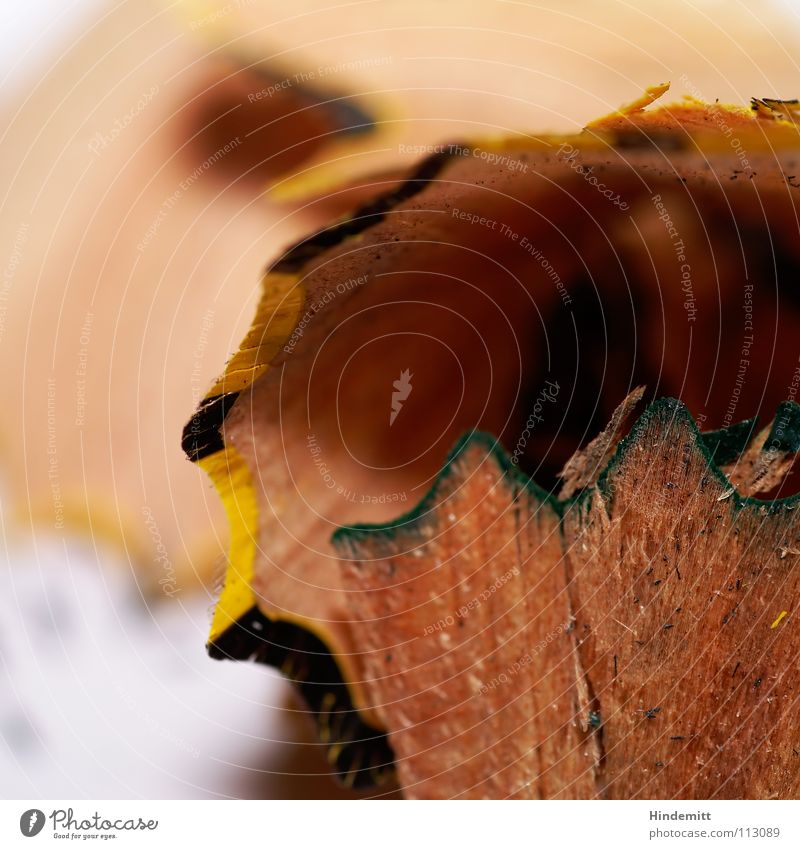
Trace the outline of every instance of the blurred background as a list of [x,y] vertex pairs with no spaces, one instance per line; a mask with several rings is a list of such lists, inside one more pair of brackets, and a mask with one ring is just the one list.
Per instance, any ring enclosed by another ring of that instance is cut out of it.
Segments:
[[[0,481],[2,544],[0,575],[0,790],[5,798],[79,798],[330,797],[351,795],[334,784],[301,708],[277,673],[260,665],[211,662],[204,652],[210,613],[224,566],[226,527],[210,483],[180,452],[180,430],[249,325],[264,265],[318,223],[302,198],[371,173],[405,169],[423,145],[519,131],[570,131],[638,96],[646,85],[671,80],[671,94],[746,105],[751,95],[788,99],[800,95],[800,3],[663,2],[479,0],[318,2],[265,0],[74,2],[33,1],[3,7],[0,31],[0,358]],[[332,196],[326,215],[342,213]]]

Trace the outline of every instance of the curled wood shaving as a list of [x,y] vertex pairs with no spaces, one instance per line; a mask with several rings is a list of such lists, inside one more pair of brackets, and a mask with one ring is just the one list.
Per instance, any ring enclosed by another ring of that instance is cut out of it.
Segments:
[[781,483],[793,465],[795,455],[790,452],[773,449],[763,450],[773,426],[771,423],[756,435],[746,450],[735,463],[722,467],[733,487],[743,496],[749,496],[774,489]]
[[563,482],[559,495],[561,499],[568,498],[576,492],[594,484],[614,452],[621,437],[621,430],[633,409],[640,402],[646,387],[640,386],[632,391],[615,410],[607,427],[583,449],[576,452],[567,462],[559,474]]

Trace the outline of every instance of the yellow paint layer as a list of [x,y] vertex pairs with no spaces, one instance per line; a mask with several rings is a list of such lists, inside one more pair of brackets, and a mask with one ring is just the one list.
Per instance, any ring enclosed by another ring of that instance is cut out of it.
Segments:
[[239,349],[228,363],[224,372],[205,397],[244,390],[266,371],[268,365],[286,341],[297,323],[299,314],[304,302],[304,291],[295,274],[268,273],[264,279],[264,291],[253,322]]

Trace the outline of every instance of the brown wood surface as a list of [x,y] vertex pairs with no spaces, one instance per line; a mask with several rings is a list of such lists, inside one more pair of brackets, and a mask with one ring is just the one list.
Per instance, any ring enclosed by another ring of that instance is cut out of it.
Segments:
[[451,466],[426,514],[395,535],[364,532],[351,535],[341,549],[354,560],[344,571],[369,676],[365,688],[390,733],[402,786],[409,797],[638,798],[796,798],[800,784],[800,751],[796,737],[800,643],[794,613],[800,600],[796,555],[786,556],[800,534],[800,518],[792,505],[769,509],[762,503],[740,503],[700,448],[697,431],[682,405],[664,404],[646,414],[600,486],[565,511],[561,524],[554,511],[480,446],[473,445]]

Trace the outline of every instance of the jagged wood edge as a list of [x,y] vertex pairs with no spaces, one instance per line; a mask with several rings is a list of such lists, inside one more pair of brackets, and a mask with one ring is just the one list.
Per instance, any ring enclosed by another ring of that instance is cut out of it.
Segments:
[[[479,142],[487,151],[547,147],[559,139],[579,139],[586,148],[595,150],[631,147],[631,131],[603,128],[601,119],[587,126],[583,133],[548,137],[549,141],[525,135],[504,139],[480,139],[464,145],[454,144],[439,152],[424,158],[400,186],[359,207],[353,214],[298,242],[268,269],[265,278],[295,275],[316,256],[379,223],[387,212],[420,192],[438,176],[448,161],[457,154],[459,158]],[[211,656],[238,659],[271,657],[266,662],[294,667],[298,656],[306,652],[297,648],[305,644],[310,634],[325,651],[313,654],[322,657],[326,652],[333,662],[332,668],[325,660],[327,675],[320,675],[320,670],[310,671],[311,679],[294,679],[313,711],[321,728],[329,734],[332,729],[324,727],[325,713],[324,690],[335,693],[334,701],[346,715],[359,715],[338,663],[323,638],[298,624],[267,618],[255,604],[214,639],[209,640],[208,649]],[[222,378],[203,400],[183,430],[182,447],[190,460],[204,466],[220,493],[229,486],[228,475],[224,481],[217,480],[203,461],[218,459],[233,449],[226,445],[222,430],[225,419],[243,390],[248,388],[268,364],[259,358],[260,345],[256,345],[251,379],[238,391],[218,393]],[[716,453],[721,450],[729,460],[735,459],[738,441],[753,434],[746,422],[708,435]],[[510,470],[561,513],[565,506],[515,468]],[[361,731],[370,742],[379,739],[379,747],[390,752],[385,736],[376,738],[372,727],[357,717],[361,724],[343,723]],[[463,449],[466,440],[483,438],[492,442],[495,455],[507,466],[511,465],[497,451],[497,443],[488,435],[475,432],[459,441],[455,450]],[[341,757],[341,746],[334,740],[329,754],[335,768],[349,759]],[[369,784],[384,780],[393,770],[389,767],[380,769],[362,783]],[[363,781],[351,771],[338,772],[345,782],[357,785]],[[266,647],[275,644],[286,654],[279,664]],[[340,529],[334,536],[334,543],[341,542],[345,534],[358,532],[357,527]],[[452,452],[442,472],[448,469],[453,457]],[[281,636],[273,631],[279,627],[285,629]],[[689,415],[695,432],[700,435],[696,424]],[[644,146],[644,140],[638,138],[636,146]],[[345,745],[357,744],[359,740],[350,740]],[[608,118],[618,117],[621,113],[612,113]],[[585,496],[580,492],[571,501]],[[689,149],[682,142],[678,149]],[[271,636],[286,643],[271,641]],[[233,565],[229,557],[228,570]]]
[[[476,430],[463,435],[451,451],[428,491],[415,506],[396,518],[383,523],[360,523],[340,527],[332,536],[332,543],[340,550],[351,542],[379,534],[391,539],[400,530],[410,530],[424,520],[438,501],[440,492],[453,473],[453,466],[467,449],[476,445],[483,447],[503,471],[522,487],[533,494],[540,504],[550,506],[560,518],[569,509],[591,499],[593,491],[597,490],[607,499],[612,499],[612,494],[607,484],[610,474],[622,463],[628,452],[638,447],[647,448],[640,439],[650,421],[665,411],[671,412],[674,420],[683,419],[694,438],[694,446],[707,462],[710,471],[727,488],[731,489],[733,502],[740,508],[752,505],[775,513],[782,508],[793,509],[800,501],[800,493],[783,498],[768,500],[742,495],[730,483],[722,468],[737,458],[748,445],[755,431],[757,418],[746,419],[729,427],[703,433],[681,400],[665,397],[652,402],[636,420],[627,436],[620,440],[614,453],[599,475],[597,483],[566,499],[561,499],[537,483],[534,478],[522,472],[496,437],[486,432]],[[800,405],[792,401],[779,404],[767,444],[795,453],[800,450]],[[788,421],[788,425],[779,426],[783,419]]]

